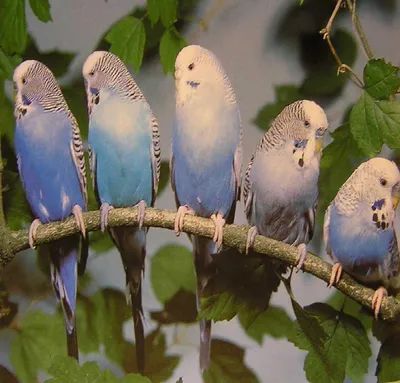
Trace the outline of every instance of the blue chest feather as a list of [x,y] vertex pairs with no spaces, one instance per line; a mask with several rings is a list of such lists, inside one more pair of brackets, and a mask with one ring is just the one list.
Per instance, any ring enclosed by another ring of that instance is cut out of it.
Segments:
[[34,213],[42,222],[46,222],[63,219],[70,214],[73,206],[77,204],[84,208],[84,201],[79,182],[77,171],[70,149],[72,137],[72,129],[71,124],[66,114],[59,112],[55,113],[45,112],[39,108],[32,110],[21,120],[17,120],[14,139],[20,174],[25,190],[27,198]]
[[[216,120],[214,131],[204,135],[203,129],[195,126],[187,127],[184,132],[175,123],[172,140],[172,148],[174,159],[174,179],[177,198],[181,206],[186,204],[201,216],[208,217],[212,214],[219,212],[226,216],[229,212],[235,197],[234,155],[239,141],[239,119],[233,120],[226,119],[227,128],[226,130],[223,123],[218,124]],[[196,135],[196,130],[200,133]]]
[[[331,206],[329,230],[329,243],[333,255],[346,267],[361,266],[366,265],[377,266],[382,264],[388,255],[389,246],[394,234],[393,229],[379,230],[374,230],[366,228],[362,225],[355,222],[353,226],[353,232],[349,234],[349,230],[345,227],[350,223],[346,220],[351,220],[351,217],[338,214],[336,207],[333,203]],[[370,226],[373,226],[371,221]]]
[[134,206],[142,199],[149,205],[151,204],[152,188],[151,147],[152,143],[150,126],[151,122],[151,111],[147,104],[142,101],[133,102],[123,101],[111,93],[102,91],[100,95],[100,103],[93,108],[89,126],[89,144],[96,157],[96,187],[102,203],[108,203],[114,206]]

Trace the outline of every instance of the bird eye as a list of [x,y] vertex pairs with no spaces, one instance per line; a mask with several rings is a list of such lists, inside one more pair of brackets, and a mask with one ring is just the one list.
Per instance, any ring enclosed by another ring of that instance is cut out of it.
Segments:
[[94,71],[90,71],[92,72],[89,72],[89,76],[93,77],[94,75]]
[[307,119],[304,123],[304,125],[307,129],[310,125],[310,123]]
[[322,128],[320,128],[316,130],[316,136],[318,137],[322,137],[324,134],[324,129]]
[[26,84],[27,80],[26,82],[26,78],[22,78],[22,84]]
[[194,68],[194,63],[191,63],[188,67],[189,70],[193,70]]
[[387,180],[382,178],[381,180],[380,178],[380,183],[382,186],[386,186],[387,184]]

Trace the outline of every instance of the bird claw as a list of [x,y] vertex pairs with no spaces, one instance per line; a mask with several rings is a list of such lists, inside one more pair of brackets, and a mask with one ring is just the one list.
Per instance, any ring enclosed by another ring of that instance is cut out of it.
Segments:
[[388,295],[386,288],[382,287],[379,287],[375,292],[372,299],[372,303],[371,305],[374,312],[375,319],[378,319],[378,317],[380,310],[383,298],[383,297]]
[[145,210],[147,206],[145,201],[143,200],[142,200],[137,204],[138,212],[138,226],[140,230],[143,226],[144,217],[145,213]]
[[332,267],[332,269],[330,279],[328,286],[330,288],[334,285],[332,284],[338,283],[341,277],[342,271],[342,265],[339,263],[335,263]]
[[175,218],[174,229],[176,236],[180,236],[183,226],[184,216],[188,214],[191,215],[195,215],[195,212],[186,205],[184,205],[179,207]]
[[223,237],[223,228],[226,222],[222,215],[219,212],[218,214],[214,214],[210,217],[213,222],[214,222],[215,226],[215,231],[214,235],[213,240],[217,245],[217,251],[218,253],[222,245]]
[[108,204],[109,203],[103,203],[100,208],[100,219],[101,231],[103,232],[107,229],[108,223],[108,217],[109,211],[113,209],[114,208],[113,206]]
[[82,208],[78,205],[74,205],[73,209],[72,210],[72,214],[74,215],[76,223],[78,227],[82,234],[83,238],[86,238],[86,230],[83,218],[82,212]]
[[307,257],[307,249],[305,244],[303,243],[297,247],[297,250],[298,252],[295,263],[296,272],[299,272],[303,265]]
[[252,249],[254,245],[255,238],[258,233],[258,230],[256,226],[251,226],[248,232],[246,244],[245,254],[247,255],[250,249]]
[[41,223],[39,219],[35,219],[31,224],[29,228],[28,239],[29,246],[33,249],[37,248],[36,247],[34,244],[35,239],[36,235],[37,228],[41,225]]

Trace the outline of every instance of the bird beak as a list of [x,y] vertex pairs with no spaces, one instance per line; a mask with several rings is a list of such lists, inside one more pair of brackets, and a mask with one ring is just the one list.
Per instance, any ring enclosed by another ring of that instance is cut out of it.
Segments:
[[392,195],[392,200],[393,208],[396,209],[399,201],[400,199],[400,185],[399,183],[395,185],[393,194]]
[[319,138],[316,138],[315,141],[315,154],[318,154],[321,150],[323,142],[323,137]]

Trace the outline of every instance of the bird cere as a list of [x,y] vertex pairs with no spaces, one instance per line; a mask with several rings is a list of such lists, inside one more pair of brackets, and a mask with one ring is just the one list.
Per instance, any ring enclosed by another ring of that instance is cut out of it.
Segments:
[[[244,210],[249,225],[245,253],[252,252],[257,234],[295,246],[297,253],[295,268],[300,271],[307,257],[307,246],[314,233],[318,200],[318,181],[323,140],[328,127],[327,117],[323,109],[312,100],[300,100],[285,106],[262,137],[251,158],[243,176],[243,206],[237,204],[241,198],[242,183],[243,131],[238,103],[231,82],[216,54],[199,45],[189,45],[180,51],[175,60],[175,113],[172,130],[170,161],[171,184],[176,206],[175,233],[181,235],[186,214],[211,219],[215,227],[213,240],[190,234],[197,282],[197,307],[209,279],[209,271],[215,255],[223,249],[224,225],[234,223],[237,206]],[[146,372],[145,324],[142,301],[142,279],[145,269],[147,227],[142,226],[146,207],[154,207],[160,176],[161,158],[158,122],[148,102],[123,62],[111,52],[95,51],[86,59],[82,71],[86,91],[89,122],[88,153],[92,183],[100,211],[102,232],[107,230],[120,254],[126,278],[126,298],[132,312],[136,351],[134,358],[139,372]],[[51,282],[63,313],[67,339],[67,353],[78,360],[78,326],[75,315],[78,275],[84,275],[88,253],[88,239],[82,215],[87,209],[88,201],[84,150],[77,122],[69,109],[54,75],[43,63],[28,59],[15,68],[13,78],[16,93],[14,110],[15,122],[14,140],[19,172],[26,196],[35,218],[29,228],[29,245],[34,248],[36,231],[40,224],[64,220],[72,214],[81,233],[52,242],[50,249]],[[384,295],[400,290],[399,252],[393,224],[400,195],[400,173],[395,163],[384,158],[376,157],[362,163],[344,183],[326,210],[323,227],[323,235],[326,251],[334,262],[329,287],[338,283],[344,270],[363,284],[375,288],[371,308],[378,319]],[[136,207],[138,212],[138,226],[108,227],[108,214],[112,208]],[[210,367],[211,321],[201,317],[199,364],[202,371]],[[268,265],[280,275],[286,271],[287,265],[277,261]]]

